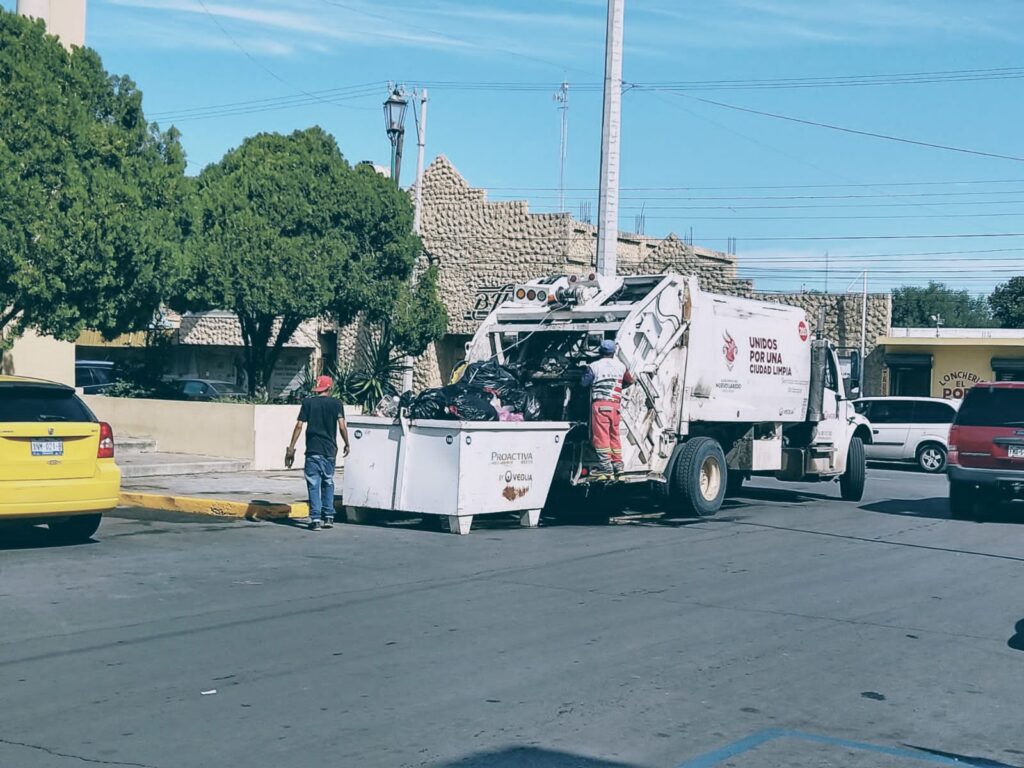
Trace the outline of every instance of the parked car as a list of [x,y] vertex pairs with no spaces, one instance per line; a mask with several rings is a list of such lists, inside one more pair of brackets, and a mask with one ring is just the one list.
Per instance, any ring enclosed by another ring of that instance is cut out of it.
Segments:
[[72,541],[87,540],[97,531],[103,514],[118,505],[120,489],[120,472],[114,460],[114,436],[110,426],[98,420],[70,386],[40,380],[0,375],[0,522],[13,521],[31,524],[46,523],[55,538]]
[[247,392],[231,382],[194,378],[183,378],[169,381],[168,385],[170,389],[171,396],[194,401],[209,401],[227,399],[239,399],[249,397]]
[[1012,498],[1024,498],[1024,382],[978,383],[968,391],[951,429],[949,441],[949,499],[951,514],[959,518],[972,518],[978,503],[995,504]]
[[913,397],[873,397],[858,399],[854,404],[857,411],[866,417],[871,424],[873,441],[865,449],[867,459],[879,461],[913,461],[926,473],[939,473],[947,468],[947,444],[949,429],[957,410],[956,402],[935,398]]
[[75,363],[75,387],[81,389],[84,394],[102,394],[115,380],[114,363],[109,361],[98,361],[82,360]]

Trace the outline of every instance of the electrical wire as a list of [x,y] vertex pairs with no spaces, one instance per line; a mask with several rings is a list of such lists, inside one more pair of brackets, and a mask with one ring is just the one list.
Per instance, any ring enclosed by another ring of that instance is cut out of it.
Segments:
[[805,119],[749,108],[691,95],[677,90],[669,90],[668,92],[695,101],[727,109],[815,127],[819,127],[846,133],[946,151],[1018,162],[1024,162],[1024,157],[984,151],[895,136],[851,128],[823,122]]
[[279,75],[273,70],[256,58],[235,38],[212,12],[204,0],[197,0],[200,6],[227,39],[254,64],[276,80],[288,87],[298,91],[302,94],[315,100],[341,108],[350,108],[345,105],[336,103],[328,99],[322,99],[294,85]]

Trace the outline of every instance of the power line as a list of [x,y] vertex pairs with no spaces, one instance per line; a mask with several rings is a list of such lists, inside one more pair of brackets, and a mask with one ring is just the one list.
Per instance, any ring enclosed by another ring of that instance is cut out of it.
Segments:
[[308,95],[299,94],[209,105],[153,112],[149,116],[158,118],[175,117],[185,118],[194,115],[204,115],[211,112],[218,112],[222,110],[276,108],[283,106],[303,105],[311,100],[335,97],[359,97],[370,92],[379,93],[384,84],[382,80],[344,87],[310,91]]
[[711,105],[736,111],[768,117],[775,119],[828,129],[851,134],[864,136],[929,148],[977,156],[1008,160],[1019,162],[1024,162],[1024,157],[1003,154],[946,145],[850,128],[822,122],[810,120],[729,104],[722,102],[695,96],[679,91],[668,91],[673,94],[692,100]]
[[[637,186],[631,187],[623,186],[619,189],[634,191],[700,191],[731,190],[810,189],[885,187],[966,185],[1024,183],[1024,179],[984,179],[980,180],[955,180],[917,181],[828,184],[764,185],[728,186],[663,186],[647,187]],[[500,185],[482,185],[478,188],[489,190],[556,191],[556,187],[505,186]],[[567,187],[566,191],[582,191],[597,192],[597,187]],[[892,196],[886,193],[871,196]]]
[[290,83],[251,54],[237,40],[211,11],[204,0],[197,0],[204,11],[227,39],[253,63],[272,77],[286,86],[298,91],[302,94],[315,100],[342,108],[346,108],[346,106],[326,99],[322,99]]
[[[737,239],[742,242],[844,241],[899,240],[1018,238],[1024,237],[1024,232],[997,232],[993,233],[905,234],[863,235],[839,235],[745,236],[741,238],[731,236],[706,236],[702,238],[704,242],[724,242],[731,239]],[[474,243],[499,241],[507,244],[509,239],[504,233],[472,235],[428,235],[423,239],[444,242],[465,242]],[[562,242],[574,236],[528,235],[518,235],[515,239],[519,242]],[[597,233],[589,226],[586,232],[579,232],[578,236],[585,239],[594,239]],[[670,236],[660,238],[643,236],[642,240],[653,243],[666,242]],[[622,232],[619,236],[627,238],[629,233]],[[501,260],[508,258],[503,254]]]
[[[912,198],[945,196],[945,193],[923,194],[913,195],[902,194],[884,195],[847,195],[831,196],[827,195],[791,196],[653,196],[649,195],[623,196],[622,200],[642,202],[650,209],[675,210],[727,210],[845,208],[850,209],[867,208],[935,207],[940,206],[980,206],[1004,204],[1016,204],[1024,202],[1024,198],[1002,198],[994,200],[900,200],[891,203],[865,202],[860,200],[874,200],[880,198]],[[660,202],[699,203],[716,203],[713,205],[689,205],[651,206],[651,201]],[[961,193],[967,195],[1024,194],[1024,190],[1011,190],[1003,192]],[[549,195],[532,195],[527,202],[557,199]],[[775,201],[821,201],[843,201],[824,203],[785,202],[777,205]],[[505,196],[496,202],[513,202],[517,200],[515,195]],[[752,201],[768,201],[772,203],[767,205],[747,205]],[[580,200],[593,200],[593,196],[576,196]],[[537,207],[545,207],[546,203]]]

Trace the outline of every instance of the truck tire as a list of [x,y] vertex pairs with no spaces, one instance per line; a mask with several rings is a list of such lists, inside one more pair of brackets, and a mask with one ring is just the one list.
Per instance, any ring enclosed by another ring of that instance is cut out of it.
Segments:
[[918,448],[916,455],[916,460],[918,465],[921,470],[927,473],[937,474],[945,471],[947,463],[947,451],[941,444],[935,443],[926,443]]
[[866,475],[866,461],[863,440],[859,437],[852,437],[849,447],[846,469],[840,478],[841,498],[846,501],[861,501],[864,492]]
[[951,518],[961,520],[968,520],[974,517],[976,497],[976,490],[972,484],[950,481],[949,486],[949,506]]
[[694,437],[676,448],[677,455],[673,463],[670,484],[670,497],[684,514],[705,517],[715,515],[722,505],[728,484],[728,469],[724,453],[719,443],[710,437]]
[[49,522],[48,526],[51,536],[62,542],[74,543],[88,541],[101,525],[102,514],[77,515],[58,522]]

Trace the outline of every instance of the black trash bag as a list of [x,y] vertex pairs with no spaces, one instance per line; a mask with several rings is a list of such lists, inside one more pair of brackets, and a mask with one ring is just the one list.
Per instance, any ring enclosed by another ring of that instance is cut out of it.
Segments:
[[489,398],[472,392],[464,392],[453,398],[448,407],[448,411],[454,418],[465,421],[498,421],[498,412],[491,403]]
[[451,418],[448,413],[448,407],[451,401],[445,388],[425,389],[414,399],[409,407],[409,416],[414,419],[444,419]]
[[402,393],[399,399],[399,408],[406,409],[410,407],[416,399],[416,396],[410,389]]
[[500,399],[503,405],[511,406],[516,412],[522,412],[525,404],[526,394],[517,376],[510,370],[501,366],[494,360],[472,363],[466,369],[456,386],[460,386],[467,390],[492,393]]
[[532,388],[523,392],[524,402],[521,410],[525,421],[538,421],[542,420],[542,405],[534,390]]

